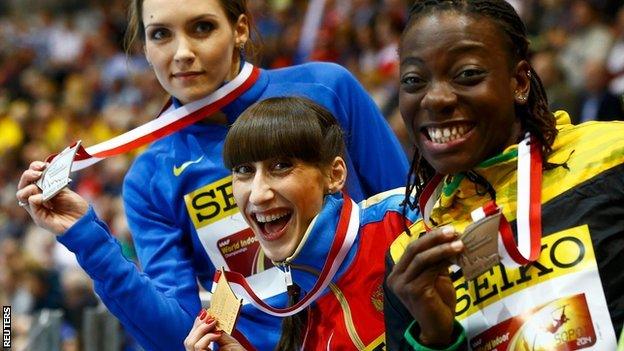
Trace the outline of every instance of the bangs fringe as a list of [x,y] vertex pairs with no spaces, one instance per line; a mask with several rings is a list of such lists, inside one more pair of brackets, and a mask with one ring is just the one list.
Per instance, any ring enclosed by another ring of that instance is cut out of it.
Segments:
[[258,108],[245,112],[247,118],[239,117],[239,121],[232,126],[228,134],[224,147],[224,163],[226,167],[231,169],[241,164],[282,157],[296,158],[309,163],[318,164],[322,161],[323,138],[320,127],[316,121],[312,121],[303,114],[298,116],[287,114],[276,115],[272,113],[266,114]]
[[226,137],[223,152],[224,163],[227,168],[232,169],[241,164],[282,157],[295,158],[307,163],[318,165],[328,164],[337,156],[344,156],[345,149],[342,131],[334,116],[326,109],[320,105],[306,98],[298,97],[274,97],[256,103],[243,112],[232,126]]

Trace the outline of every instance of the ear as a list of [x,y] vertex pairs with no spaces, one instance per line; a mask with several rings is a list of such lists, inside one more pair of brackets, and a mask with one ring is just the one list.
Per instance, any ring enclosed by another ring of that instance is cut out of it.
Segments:
[[249,21],[245,14],[241,14],[238,19],[234,27],[235,43],[237,48],[245,45],[249,39],[250,34]]
[[513,77],[512,89],[514,96],[514,100],[516,104],[520,105],[524,105],[527,103],[530,92],[531,84],[531,66],[526,60],[522,60],[515,65]]
[[326,190],[327,193],[335,193],[340,191],[344,188],[346,180],[347,172],[346,164],[343,158],[337,155],[331,163],[328,169],[327,177]]

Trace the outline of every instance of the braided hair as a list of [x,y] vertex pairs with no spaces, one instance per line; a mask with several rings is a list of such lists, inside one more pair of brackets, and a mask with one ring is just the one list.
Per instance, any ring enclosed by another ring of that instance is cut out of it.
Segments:
[[[417,0],[411,7],[404,35],[411,26],[424,16],[437,12],[448,11],[455,11],[461,14],[484,17],[492,21],[506,34],[511,58],[515,64],[522,60],[529,62],[529,44],[525,25],[512,6],[504,0]],[[548,108],[548,101],[542,82],[532,67],[529,69],[530,89],[527,104],[515,104],[515,113],[520,119],[523,132],[529,132],[538,139],[542,146],[541,153],[544,160],[551,152],[553,143],[557,133],[555,117]],[[415,210],[417,206],[417,200],[426,185],[435,174],[435,170],[422,156],[415,146],[414,155],[409,169],[404,204]],[[544,162],[544,168],[550,168],[551,164]],[[405,40],[404,36],[401,41]]]

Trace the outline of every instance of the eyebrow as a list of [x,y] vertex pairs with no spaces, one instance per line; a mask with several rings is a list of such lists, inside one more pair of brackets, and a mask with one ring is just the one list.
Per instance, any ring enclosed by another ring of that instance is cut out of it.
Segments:
[[462,53],[472,51],[479,51],[484,49],[487,47],[481,42],[480,42],[469,40],[463,40],[458,43],[454,45],[451,46],[448,50],[449,52],[454,54],[458,53]]
[[423,64],[424,62],[424,60],[418,57],[412,56],[408,56],[400,61],[400,66],[409,65],[416,65]]
[[[191,19],[186,22],[194,22],[202,19],[209,18],[215,19],[219,17],[215,14],[209,13],[204,13],[206,14],[201,14],[191,18]],[[145,24],[145,29],[146,29],[151,26],[158,26],[158,27],[167,25],[167,23],[163,22],[155,22],[153,23]]]
[[[469,40],[463,40],[451,46],[448,50],[449,53],[455,55],[475,51],[480,51],[486,48],[484,44],[480,42]],[[408,56],[400,61],[400,66],[411,65],[415,65],[424,64],[424,60],[422,58],[414,56]]]

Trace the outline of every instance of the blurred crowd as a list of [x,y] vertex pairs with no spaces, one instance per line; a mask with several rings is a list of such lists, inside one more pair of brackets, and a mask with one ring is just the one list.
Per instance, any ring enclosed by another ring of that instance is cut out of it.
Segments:
[[[127,0],[1,0],[0,5],[0,215],[0,303],[13,306],[14,345],[25,342],[32,315],[45,308],[63,309],[66,319],[62,337],[66,350],[79,349],[82,309],[99,304],[89,280],[78,266],[74,257],[56,243],[55,238],[34,226],[25,211],[16,205],[15,194],[18,177],[32,160],[41,160],[79,139],[88,147],[145,123],[157,115],[166,98],[143,56],[141,44],[124,51],[123,36],[125,31]],[[409,142],[398,111],[398,42],[406,21],[410,0],[326,0],[322,21],[311,47],[302,48],[301,39],[308,6],[314,0],[250,0],[262,50],[254,62],[262,67],[275,68],[313,60],[333,61],[342,64],[355,74],[374,98],[409,154]],[[532,37],[533,65],[543,81],[553,110],[566,109],[577,122],[599,119],[623,119],[624,69],[624,0],[517,0],[511,1],[525,20]],[[71,187],[90,201],[118,238],[128,259],[135,260],[131,237],[126,225],[120,194],[123,177],[136,153],[109,159],[73,175]]]

